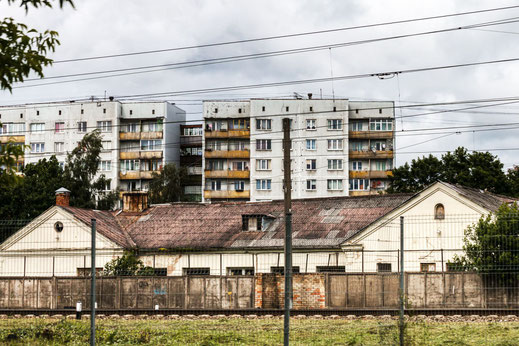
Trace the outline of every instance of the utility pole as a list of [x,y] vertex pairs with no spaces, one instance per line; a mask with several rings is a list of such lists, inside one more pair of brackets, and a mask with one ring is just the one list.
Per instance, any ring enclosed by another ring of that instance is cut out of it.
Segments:
[[400,345],[403,346],[404,344],[404,303],[405,305],[404,298],[405,298],[404,293],[404,218],[402,215],[400,218],[400,283],[399,281],[400,286],[399,290],[400,296],[400,304],[399,323]]
[[96,219],[91,219],[91,305],[90,324],[91,328],[90,337],[90,345],[93,346],[95,345],[95,333],[96,335],[95,326],[96,292],[96,266],[95,262],[96,250]]
[[291,164],[290,151],[291,147],[290,130],[290,118],[284,118],[283,121],[283,153],[284,160],[283,164],[284,168],[284,202],[285,224],[285,244],[284,253],[285,263],[284,274],[285,278],[284,297],[284,344],[285,346],[289,345],[290,325],[290,310],[292,306],[292,222],[291,199]]

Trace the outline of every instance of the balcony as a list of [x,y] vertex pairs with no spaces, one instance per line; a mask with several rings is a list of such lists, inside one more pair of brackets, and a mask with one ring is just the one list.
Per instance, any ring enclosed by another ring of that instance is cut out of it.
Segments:
[[386,171],[370,171],[369,176],[372,179],[387,179],[393,175],[392,172],[393,171],[388,170]]
[[349,139],[388,139],[393,138],[393,132],[391,131],[349,131]]
[[163,139],[163,132],[161,131],[157,131],[153,132],[141,132],[141,139]]
[[205,173],[205,177],[208,178],[220,178],[239,179],[249,179],[250,175],[250,171],[228,170],[206,170]]
[[364,151],[349,151],[349,158],[350,160],[355,159],[389,159],[393,158],[393,150],[377,151],[366,150]]
[[359,179],[369,178],[369,171],[365,170],[367,171],[349,171],[349,178],[361,178]]
[[205,190],[204,193],[204,198],[207,199],[246,199],[250,198],[250,191],[248,190],[241,191],[231,190],[223,190],[219,191]]
[[229,159],[236,158],[249,158],[250,156],[250,151],[248,150],[205,150],[205,158],[231,158]]
[[119,135],[119,139],[122,140],[140,140],[141,138],[141,132],[120,132]]
[[120,152],[120,159],[124,160],[125,159],[159,159],[163,157],[163,152],[161,151],[130,151],[128,152]]
[[153,177],[153,173],[161,174],[160,173],[160,171],[129,171],[125,172],[120,172],[118,177],[122,180],[128,180],[147,179],[152,179]]
[[10,141],[12,141],[16,143],[25,143],[25,136],[23,135],[0,135],[0,143],[6,143]]
[[204,133],[206,138],[249,138],[250,136],[250,130],[232,130],[216,131],[212,131],[206,130]]

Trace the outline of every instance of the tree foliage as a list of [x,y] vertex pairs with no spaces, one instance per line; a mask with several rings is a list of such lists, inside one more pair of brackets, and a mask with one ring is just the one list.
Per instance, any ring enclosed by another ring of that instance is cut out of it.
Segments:
[[149,189],[151,202],[154,203],[177,202],[181,200],[183,196],[182,185],[182,181],[187,177],[187,171],[185,167],[177,168],[175,164],[171,163],[167,163],[163,168],[160,174],[154,173]]
[[117,258],[112,260],[106,264],[103,271],[103,275],[110,276],[141,276],[145,275],[147,276],[155,274],[153,268],[144,265],[142,261],[136,256],[134,252],[130,251],[124,251],[123,256]]
[[[464,147],[459,147],[453,152],[448,152],[439,159],[431,155],[424,157],[412,160],[411,165],[407,163],[393,170],[393,175],[391,178],[391,185],[388,192],[417,192],[438,180],[480,189],[486,189],[491,192],[511,195],[510,189],[511,179],[503,170],[503,165],[497,157],[488,152],[475,152],[469,153]],[[518,193],[519,191],[519,180],[518,182]]]
[[[58,33],[51,30],[46,30],[40,33],[35,29],[30,28],[25,24],[16,22],[13,18],[4,18],[0,20],[0,89],[12,90],[12,85],[16,82],[23,82],[25,78],[29,76],[31,72],[43,78],[43,68],[52,64],[53,60],[45,56],[50,52],[53,52],[60,43],[58,39]],[[43,7],[53,8],[53,3],[58,2],[61,8],[67,3],[73,6],[73,0],[60,0],[56,1],[52,0],[7,0],[8,5],[18,3],[27,11],[32,7],[36,8]]]
[[495,213],[484,216],[475,224],[468,227],[465,231],[464,245],[463,248],[465,254],[462,256],[455,256],[454,260],[449,264],[453,269],[474,271],[484,274],[487,282],[507,286],[516,286],[519,282],[519,212],[518,205],[514,203],[513,205],[503,204]]
[[67,155],[67,158],[64,173],[64,186],[71,191],[70,204],[77,207],[86,208],[111,209],[115,204],[118,198],[117,193],[113,191],[107,192],[105,187],[110,183],[110,179],[108,179],[102,174],[96,178],[100,161],[100,154],[102,150],[102,138],[99,130],[94,130],[84,136],[75,149]]

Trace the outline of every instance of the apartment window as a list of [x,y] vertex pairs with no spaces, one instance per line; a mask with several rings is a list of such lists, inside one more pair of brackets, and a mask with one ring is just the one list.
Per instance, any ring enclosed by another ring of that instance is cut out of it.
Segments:
[[146,122],[142,124],[142,131],[145,132],[161,132],[163,129],[163,125],[162,120],[159,120],[155,122]]
[[444,204],[437,204],[434,209],[435,220],[436,219],[441,220],[445,219],[445,209],[443,205]]
[[106,114],[106,108],[103,108],[103,114]]
[[357,109],[355,109],[355,113],[358,114],[359,112],[359,110]]
[[373,131],[392,131],[392,120],[390,119],[371,119],[370,122],[370,130]]
[[259,150],[271,150],[271,140],[269,139],[259,139],[257,140],[256,141],[256,149]]
[[265,112],[266,108],[265,106],[262,106],[262,111]]
[[102,141],[102,147],[104,151],[107,151],[112,149],[111,142],[112,141]]
[[122,172],[131,171],[139,171],[140,169],[140,162],[137,158],[137,160],[121,160],[120,163],[120,169]]
[[141,140],[141,150],[161,150],[162,148],[162,140]]
[[362,169],[362,161],[353,161],[352,164],[352,170],[355,171],[361,171]]
[[127,124],[123,124],[121,128],[121,132],[129,132],[134,133],[139,132],[139,124],[135,123],[129,123]]
[[391,263],[377,263],[377,272],[392,272]]
[[102,132],[109,132],[111,131],[112,123],[111,121],[97,121],[97,129],[98,129]]
[[313,111],[313,107],[311,105],[309,108],[310,113],[311,112]]
[[367,179],[350,179],[349,182],[349,189],[353,191],[365,191],[369,190],[369,180]]
[[63,122],[56,122],[55,125],[55,133],[63,133],[64,131],[65,123]]
[[[277,267],[271,267],[271,273],[276,274],[284,275],[285,269],[284,271],[284,267],[279,267],[275,266]],[[300,267],[298,266],[292,266],[292,273],[300,273]]]
[[423,272],[435,272],[436,270],[436,263],[420,263],[420,271]]
[[188,128],[184,128],[183,135],[186,136],[201,136],[202,134],[202,128],[200,127],[195,127],[191,128],[192,127]]
[[40,111],[38,109],[36,112],[36,115],[40,116],[38,115],[40,115]]
[[343,168],[343,160],[341,159],[329,159],[328,162],[328,170],[342,170]]
[[382,114],[382,109],[379,109],[379,114]]
[[306,122],[306,129],[309,130],[316,130],[316,119],[307,119]]
[[352,151],[362,151],[363,149],[363,143],[360,141],[351,141],[349,144],[351,152]]
[[286,112],[289,112],[289,107],[287,105],[285,109],[286,109]]
[[219,180],[214,180],[212,181],[211,182],[211,190],[216,191],[220,191],[222,187],[221,185],[221,181]]
[[269,159],[258,159],[260,160],[256,160],[257,166],[257,170],[271,170],[271,160]]
[[306,169],[309,170],[316,170],[316,159],[307,159],[306,162]]
[[207,163],[207,168],[210,170],[216,170],[214,171],[220,170],[224,170],[224,160],[208,160]]
[[239,191],[244,191],[245,187],[245,182],[243,181],[234,181],[234,190]]
[[343,140],[341,139],[328,139],[328,150],[342,150],[343,148]]
[[62,111],[60,109],[58,112],[59,115],[62,115]]
[[0,124],[0,135],[5,134],[12,134],[21,133],[25,132],[25,123],[4,123]]
[[[81,113],[83,116],[84,112],[84,109],[81,109]],[[38,113],[38,115],[39,115],[39,114]]]
[[353,121],[355,122],[351,122],[350,125],[351,131],[363,131],[363,123],[358,121]]
[[109,180],[107,181],[106,181],[103,187],[104,191],[108,191],[111,190],[111,181]]
[[235,161],[237,162],[232,162],[232,170],[239,171],[247,171],[249,170],[249,166],[247,161]]
[[231,123],[232,126],[231,129],[240,130],[244,130],[249,128],[249,120],[247,119],[233,119]]
[[78,122],[78,132],[86,132],[87,130],[87,122],[85,121],[81,121],[83,122]]
[[64,143],[62,142],[55,142],[54,145],[54,150],[56,153],[60,153],[64,152]]
[[327,123],[328,125],[328,130],[342,130],[342,119],[328,119]]
[[101,160],[99,163],[99,170],[102,171],[111,171],[111,161],[109,160]]
[[327,182],[327,189],[330,190],[342,190],[343,188],[343,181],[340,179],[328,179]]
[[41,132],[45,131],[45,124],[43,123],[33,123],[31,124],[30,125],[30,132],[33,133],[37,132]]
[[152,115],[155,115],[155,110],[153,109],[152,111]]
[[129,114],[132,115],[133,113],[133,111],[131,110],[129,110]]
[[256,122],[256,129],[261,130],[271,130],[271,126],[272,120],[270,119],[257,119]]
[[41,142],[37,142],[39,143],[31,143],[31,151],[34,153],[41,153],[45,152],[45,143]]
[[306,189],[309,190],[316,190],[316,179],[310,179],[306,180]]
[[328,273],[345,272],[345,266],[317,266],[316,268],[316,272],[319,273]]
[[269,179],[259,179],[257,180],[256,181],[256,189],[259,190],[271,190],[271,180]]
[[376,161],[375,164],[375,170],[378,171],[385,171],[386,169],[386,161]]
[[316,139],[307,139],[306,142],[306,149],[309,150],[316,150]]
[[254,275],[254,268],[250,267],[251,268],[247,267],[248,268],[227,268],[227,275],[236,276],[250,276]]
[[210,268],[209,268],[203,267],[205,268],[183,268],[183,275],[189,276],[204,275],[210,275]]
[[242,109],[240,107],[238,110],[238,113],[242,114],[240,113],[242,113]]
[[214,113],[218,113],[218,108],[215,108],[214,111]]

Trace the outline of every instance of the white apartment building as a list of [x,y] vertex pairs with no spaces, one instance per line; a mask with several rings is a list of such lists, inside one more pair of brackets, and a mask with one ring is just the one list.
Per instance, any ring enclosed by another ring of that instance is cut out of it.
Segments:
[[70,102],[35,104],[12,107],[0,107],[0,120],[2,127],[0,134],[0,144],[12,139],[17,143],[29,145],[25,155],[25,165],[54,155],[63,166],[68,153],[72,151],[85,134],[96,129],[101,131],[103,139],[103,147],[99,172],[111,180],[110,186],[106,186],[106,191],[118,187],[122,190],[146,190],[152,173],[160,171],[164,164],[170,162],[179,163],[179,147],[180,125],[185,122],[185,111],[167,102],[127,102],[112,101]]
[[204,188],[204,200],[218,201],[227,200],[247,200],[254,201],[283,199],[283,143],[282,118],[291,118],[291,141],[292,198],[310,198],[373,194],[385,190],[388,186],[388,177],[393,166],[394,126],[394,115],[393,102],[351,102],[346,99],[253,99],[246,101],[204,101],[203,182]]

